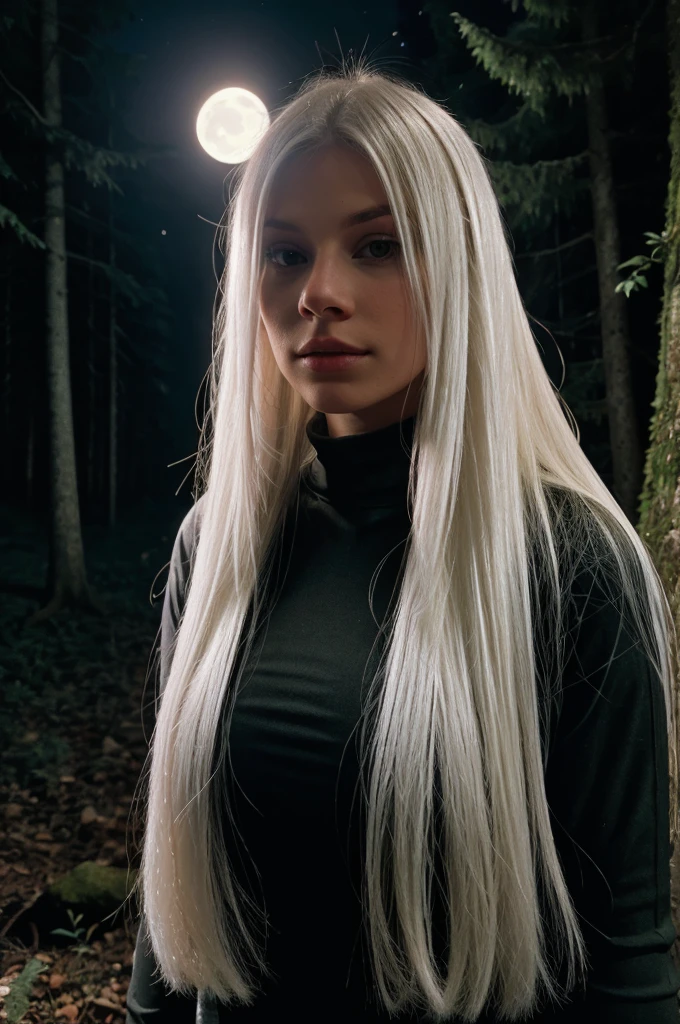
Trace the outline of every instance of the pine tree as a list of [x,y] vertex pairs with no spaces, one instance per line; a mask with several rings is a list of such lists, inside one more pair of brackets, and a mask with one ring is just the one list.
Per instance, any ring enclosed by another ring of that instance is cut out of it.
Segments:
[[[623,4],[611,33],[600,30],[610,12],[600,3],[581,3],[574,0],[522,0],[525,16],[514,21],[503,38],[449,8],[451,3],[434,0],[424,4],[443,50],[438,65],[445,68],[447,40],[458,34],[488,76],[519,98],[519,108],[498,124],[469,119],[464,124],[476,142],[500,156],[491,160],[488,167],[513,235],[547,229],[558,215],[569,216],[586,190],[591,194],[593,229],[554,246],[552,253],[593,240],[597,267],[602,354],[613,475],[612,491],[632,522],[642,478],[642,449],[634,402],[630,366],[630,345],[625,298],[617,289],[620,256],[604,88],[604,82],[615,78],[625,86],[630,84],[630,62],[635,40],[649,9],[628,25]],[[584,122],[587,128],[587,144],[575,153],[547,160],[527,158],[532,137],[544,145],[556,145],[560,137],[576,136]],[[499,158],[511,151],[516,159],[509,161]],[[512,0],[512,10],[517,12],[520,0]],[[562,393],[571,407],[570,394]],[[536,255],[547,255],[544,247]]]
[[[90,589],[86,577],[78,495],[70,372],[69,291],[67,287],[66,263],[86,264],[108,280],[110,301],[108,343],[112,353],[122,332],[115,319],[115,305],[123,302],[134,308],[153,304],[157,335],[163,333],[168,316],[167,300],[160,289],[141,281],[118,265],[115,257],[117,240],[130,244],[108,215],[102,226],[107,234],[106,257],[103,261],[67,248],[66,223],[85,225],[91,234],[103,228],[84,201],[75,211],[68,203],[64,191],[69,172],[82,174],[95,191],[103,186],[108,195],[121,191],[115,175],[140,168],[151,155],[166,154],[170,147],[140,147],[119,151],[112,149],[110,117],[107,141],[94,142],[64,122],[61,72],[64,53],[92,79],[95,67],[100,79],[106,71],[111,78],[129,71],[135,59],[103,50],[93,41],[96,29],[103,34],[126,13],[121,3],[99,4],[96,11],[68,5],[67,0],[42,0],[39,8],[24,2],[4,18],[0,28],[6,51],[11,53],[10,38],[16,49],[38,37],[42,64],[42,100],[32,100],[7,74],[0,72],[4,111],[44,160],[46,197],[44,214],[36,203],[40,188],[35,175],[17,174],[7,160],[0,157],[0,174],[16,186],[17,207],[8,202],[0,208],[0,222],[24,246],[44,251],[50,425],[51,529],[46,605],[28,621],[49,617],[66,603],[104,610]],[[115,433],[116,380],[111,380],[110,423]],[[110,465],[110,505],[115,502],[116,477],[114,464]],[[87,111],[88,103],[71,96],[71,106]],[[30,64],[15,58],[14,71],[23,73]],[[116,437],[109,438],[109,450],[115,454]],[[44,220],[44,239],[40,238],[38,223]],[[12,289],[11,270],[5,285],[9,293]],[[87,89],[97,102],[97,89]]]

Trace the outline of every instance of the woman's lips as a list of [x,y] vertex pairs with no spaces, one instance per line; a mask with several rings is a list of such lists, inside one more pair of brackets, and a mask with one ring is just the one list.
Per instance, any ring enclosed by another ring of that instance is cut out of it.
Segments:
[[367,352],[361,353],[339,352],[330,352],[328,353],[315,353],[300,357],[302,361],[307,368],[317,372],[330,372],[347,369],[355,365],[368,354]]

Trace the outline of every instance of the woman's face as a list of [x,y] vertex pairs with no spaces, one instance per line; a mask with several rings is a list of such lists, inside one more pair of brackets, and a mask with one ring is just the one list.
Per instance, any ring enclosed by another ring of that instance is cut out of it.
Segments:
[[[281,169],[267,205],[263,237],[264,263],[260,281],[260,310],[262,323],[281,372],[313,409],[325,413],[331,437],[377,430],[416,413],[426,364],[426,347],[422,338],[416,338],[407,295],[407,280],[393,219],[389,213],[348,225],[349,216],[388,203],[383,186],[367,158],[349,148],[332,145],[311,155],[297,156]],[[315,336],[331,336],[367,352],[347,368],[312,370],[297,352]],[[272,225],[271,221],[287,222],[288,227]]]

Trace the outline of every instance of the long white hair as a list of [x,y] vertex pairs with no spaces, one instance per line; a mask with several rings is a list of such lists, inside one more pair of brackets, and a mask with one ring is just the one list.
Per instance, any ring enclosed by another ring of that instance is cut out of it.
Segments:
[[[555,849],[546,797],[540,726],[550,711],[536,684],[559,687],[569,589],[579,564],[608,568],[665,691],[671,785],[676,779],[674,676],[677,647],[672,613],[649,550],[580,448],[578,428],[544,368],[515,279],[501,212],[482,155],[454,116],[416,86],[361,62],[314,73],[279,111],[249,160],[238,168],[226,219],[225,268],[215,315],[209,410],[199,446],[200,529],[185,602],[151,743],[145,836],[136,887],[161,975],[173,990],[192,996],[200,989],[226,1003],[252,1004],[259,988],[252,968],[271,974],[247,917],[265,918],[235,879],[221,818],[233,819],[226,779],[225,749],[238,679],[232,677],[240,643],[245,643],[245,666],[269,579],[268,556],[314,452],[304,430],[315,412],[279,371],[259,314],[263,218],[268,195],[284,161],[330,143],[350,146],[373,162],[393,212],[414,309],[427,338],[427,365],[416,422],[408,492],[410,525],[397,604],[384,627],[388,643],[361,713],[362,768],[369,763],[363,909],[378,996],[387,1010],[424,1009],[443,1021],[455,1014],[475,1021],[489,997],[503,1018],[519,1019],[542,997],[558,1000],[587,974],[587,950]],[[430,910],[434,843],[440,846],[449,937],[447,974],[437,968]],[[550,971],[549,939],[567,968],[565,990]],[[534,639],[535,595],[541,592],[541,620],[549,626]],[[395,932],[388,922],[388,907],[395,907]]]

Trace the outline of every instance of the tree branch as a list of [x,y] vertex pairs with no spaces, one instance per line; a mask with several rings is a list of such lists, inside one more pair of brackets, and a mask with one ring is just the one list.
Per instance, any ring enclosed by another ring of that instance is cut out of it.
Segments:
[[0,71],[0,77],[4,80],[8,87],[20,97],[32,112],[43,124],[47,125],[48,123],[46,119],[33,105],[23,93],[8,80],[2,71]]
[[554,254],[568,248],[578,244],[583,241],[594,237],[594,233],[589,231],[554,248],[535,251],[531,251],[518,254],[513,258],[518,259],[533,257],[537,257]]

